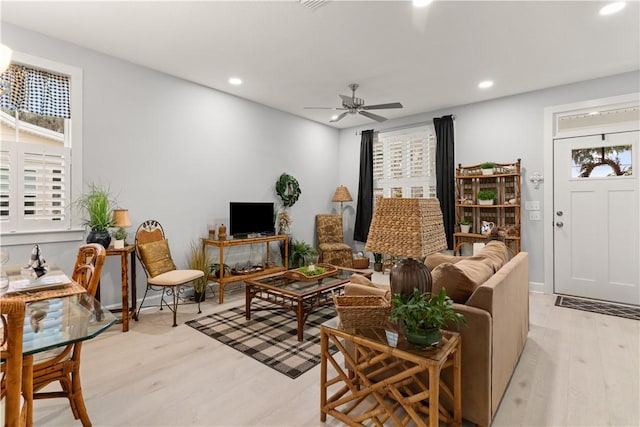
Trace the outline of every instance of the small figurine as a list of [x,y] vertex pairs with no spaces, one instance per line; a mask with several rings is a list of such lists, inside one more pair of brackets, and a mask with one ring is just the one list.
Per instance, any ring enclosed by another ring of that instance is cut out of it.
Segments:
[[221,224],[218,229],[218,240],[226,240],[227,235],[226,232],[226,226],[223,224]]
[[39,245],[35,244],[33,248],[31,253],[29,262],[26,268],[32,270],[38,278],[46,274],[48,267],[45,260],[42,256]]

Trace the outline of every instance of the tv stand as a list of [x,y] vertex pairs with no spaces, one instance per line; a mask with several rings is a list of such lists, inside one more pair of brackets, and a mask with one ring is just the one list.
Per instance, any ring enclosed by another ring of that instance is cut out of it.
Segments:
[[[207,246],[217,247],[219,252],[219,260],[220,268],[217,275],[213,274],[209,274],[209,280],[219,284],[219,303],[222,304],[224,299],[224,288],[226,284],[255,278],[278,272],[284,271],[288,269],[288,235],[273,235],[271,236],[235,238],[224,240],[202,238],[202,247],[203,253],[207,251]],[[266,262],[264,270],[255,273],[245,274],[232,274],[229,272],[225,273],[224,268],[224,254],[225,248],[236,246],[256,244],[262,244],[266,244]],[[270,266],[269,260],[270,250],[270,242],[284,241],[285,246],[283,266]]]

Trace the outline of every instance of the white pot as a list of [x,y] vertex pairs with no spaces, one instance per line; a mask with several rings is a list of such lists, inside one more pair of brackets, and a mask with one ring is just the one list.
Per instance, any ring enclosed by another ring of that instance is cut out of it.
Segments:
[[493,175],[493,169],[482,169],[482,175]]
[[492,205],[494,204],[494,200],[492,199],[490,200],[478,200],[478,204],[481,205]]
[[470,233],[471,225],[465,225],[461,224],[460,226],[462,234],[463,233]]
[[124,248],[124,244],[125,240],[115,240],[114,238],[113,243],[114,250],[115,249],[122,249]]

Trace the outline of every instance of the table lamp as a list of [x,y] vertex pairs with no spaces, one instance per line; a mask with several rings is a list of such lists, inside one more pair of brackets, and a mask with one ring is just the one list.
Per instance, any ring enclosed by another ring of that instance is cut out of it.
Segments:
[[432,280],[430,271],[419,259],[448,248],[443,223],[443,218],[438,199],[402,198],[378,198],[365,247],[366,251],[402,257],[391,269],[390,278],[390,284],[392,295],[399,293],[406,297],[412,294],[414,288],[418,288],[423,292],[431,292]]
[[347,187],[342,185],[337,187],[333,196],[332,201],[333,202],[340,202],[340,212],[342,216],[343,210],[343,202],[349,202],[353,200],[351,196]]
[[120,228],[126,228],[132,225],[129,215],[128,209],[113,209],[112,223],[113,227]]

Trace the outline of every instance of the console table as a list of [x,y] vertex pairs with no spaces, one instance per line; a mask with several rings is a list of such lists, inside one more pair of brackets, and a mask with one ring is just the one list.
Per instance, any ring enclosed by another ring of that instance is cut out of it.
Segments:
[[[440,421],[459,427],[462,421],[461,400],[461,345],[460,334],[443,330],[443,340],[436,346],[421,350],[416,349],[401,336],[394,347],[387,342],[385,328],[358,329],[354,333],[339,329],[338,320],[334,318],[321,325],[321,364],[320,397],[321,421],[325,423],[327,414],[348,425],[380,425],[392,424],[397,426],[406,425],[411,420],[418,426],[439,427]],[[449,387],[440,378],[441,370],[451,367],[453,376],[453,387]],[[329,343],[337,346],[344,359],[344,364],[329,351]],[[328,378],[329,374],[328,363],[337,373],[332,378]],[[329,387],[336,392],[328,397]]]
[[[250,279],[287,270],[288,266],[288,235],[275,235],[269,236],[220,240],[214,239],[202,238],[202,249],[204,253],[207,249],[207,246],[218,247],[220,268],[217,277],[214,273],[209,275],[209,280],[219,284],[219,303],[222,304],[224,299],[224,288],[226,284]],[[253,244],[266,244],[266,259],[265,268],[258,272],[247,274],[235,274],[225,273],[224,268],[224,254],[225,248],[229,248],[234,246],[251,245]],[[285,246],[283,266],[273,266],[269,264],[270,248],[270,242],[283,241]]]

